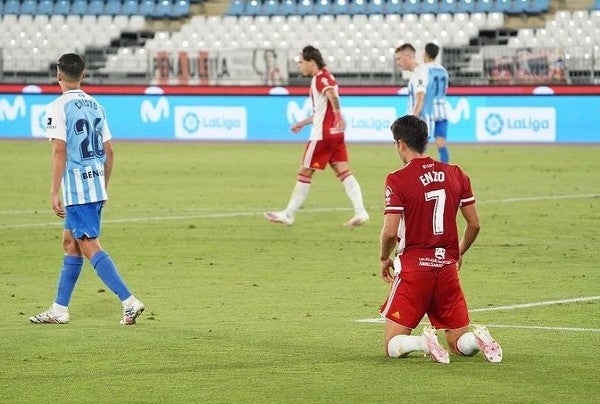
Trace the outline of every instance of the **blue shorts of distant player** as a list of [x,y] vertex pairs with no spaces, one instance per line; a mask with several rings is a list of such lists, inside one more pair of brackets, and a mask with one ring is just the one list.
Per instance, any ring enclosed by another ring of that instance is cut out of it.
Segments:
[[103,207],[103,201],[98,202],[66,206],[66,214],[64,226],[65,230],[70,230],[74,237],[74,238],[79,239],[86,238],[91,239],[99,237],[100,231],[101,212]]
[[445,139],[447,138],[448,121],[446,120],[438,120],[440,121],[435,121],[434,128],[434,136],[437,137],[441,137]]

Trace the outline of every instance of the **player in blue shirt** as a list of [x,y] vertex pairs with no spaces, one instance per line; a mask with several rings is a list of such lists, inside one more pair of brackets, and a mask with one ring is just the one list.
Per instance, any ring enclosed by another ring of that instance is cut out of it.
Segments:
[[[52,143],[52,163],[51,204],[56,215],[65,219],[63,238],[64,257],[62,270],[59,277],[56,298],[51,308],[28,319],[33,323],[54,323],[63,324],[69,322],[68,306],[83,265],[83,257],[87,257],[101,279],[121,300],[123,307],[123,317],[120,324],[127,325],[135,324],[137,318],[144,310],[144,305],[131,294],[118,272],[115,264],[99,243],[101,213],[104,203],[108,199],[106,189],[113,165],[113,149],[110,141],[111,137],[104,110],[96,100],[79,88],[84,77],[85,63],[83,57],[70,53],[60,56],[57,68],[57,79],[63,94],[47,107],[46,116],[47,122],[46,135]],[[62,187],[62,199],[60,193]]]
[[439,46],[433,43],[427,43],[425,47],[424,62],[428,72],[428,84],[425,103],[429,105],[434,123],[434,130],[435,142],[438,149],[440,161],[445,163],[449,163],[449,154],[446,141],[448,124],[446,105],[447,105],[446,96],[449,79],[448,71],[440,64],[435,62],[435,60],[439,52]]

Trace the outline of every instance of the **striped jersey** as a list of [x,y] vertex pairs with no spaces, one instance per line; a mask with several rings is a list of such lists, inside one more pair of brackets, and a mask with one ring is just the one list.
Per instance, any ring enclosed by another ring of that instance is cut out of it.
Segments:
[[105,154],[104,143],[111,139],[111,134],[107,124],[105,111],[95,99],[81,90],[70,90],[65,92],[58,98],[48,105],[46,111],[46,136],[50,139],[59,139],[66,142],[66,165],[62,181],[62,188],[63,198],[65,206],[76,205],[108,200],[105,184],[104,171]]
[[425,270],[455,263],[459,258],[459,243],[456,216],[460,207],[474,204],[475,200],[469,177],[457,166],[438,162],[429,157],[412,159],[405,167],[389,174],[386,179],[385,200],[385,214],[403,214],[398,231],[398,250],[403,268],[407,267]]
[[431,62],[425,64],[428,71],[428,80],[426,92],[426,103],[430,103],[429,109],[431,109],[434,121],[447,120],[446,101],[446,96],[449,79],[448,71],[439,63]]
[[343,132],[340,132],[335,129],[335,118],[332,106],[324,92],[331,88],[338,95],[338,86],[335,77],[327,68],[323,68],[315,74],[312,78],[310,90],[310,95],[313,106],[313,124],[310,135],[310,140],[327,140],[333,137],[338,138],[341,134],[343,137]]

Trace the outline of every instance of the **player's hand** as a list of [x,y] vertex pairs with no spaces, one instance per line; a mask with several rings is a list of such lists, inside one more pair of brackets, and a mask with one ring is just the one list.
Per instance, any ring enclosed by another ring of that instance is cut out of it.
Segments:
[[457,263],[457,271],[460,271],[462,264],[463,257],[464,256],[460,255],[458,260]]
[[346,127],[346,123],[344,119],[343,118],[339,118],[341,119],[337,119],[334,123],[334,126],[336,133],[343,133]]
[[381,277],[386,283],[390,283],[393,281],[394,277],[394,271],[393,264],[392,260],[388,258],[389,259],[380,261]]
[[51,196],[51,200],[52,208],[56,216],[63,218],[65,217],[65,211],[59,195],[57,194],[52,194]]
[[305,126],[303,122],[297,122],[291,127],[291,131],[294,133],[296,133],[300,132],[303,128]]

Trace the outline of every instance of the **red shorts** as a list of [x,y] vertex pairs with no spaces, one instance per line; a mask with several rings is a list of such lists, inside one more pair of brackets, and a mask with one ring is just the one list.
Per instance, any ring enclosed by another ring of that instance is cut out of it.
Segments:
[[467,305],[459,281],[456,265],[448,265],[438,270],[426,271],[403,271],[394,279],[389,296],[380,310],[381,315],[387,319],[405,327],[412,329],[416,328],[426,313],[434,328],[450,330],[468,326],[469,320]]
[[348,156],[345,142],[343,137],[339,135],[339,138],[324,140],[312,140],[307,143],[303,158],[302,167],[322,170],[326,168],[328,164],[348,161]]

